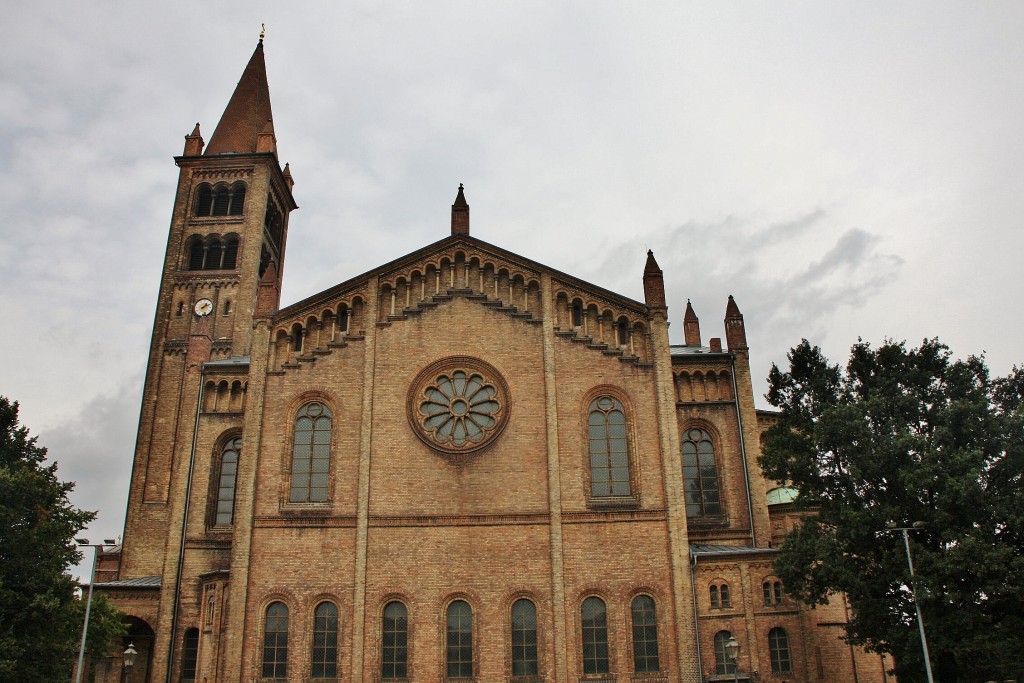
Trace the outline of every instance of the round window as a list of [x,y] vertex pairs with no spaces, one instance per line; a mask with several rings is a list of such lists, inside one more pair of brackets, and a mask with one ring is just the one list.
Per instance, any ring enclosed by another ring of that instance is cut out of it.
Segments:
[[492,366],[477,359],[466,357],[452,357],[434,363],[418,374],[410,389],[408,411],[410,424],[418,437],[434,449],[453,454],[469,453],[488,445],[504,428],[509,412],[508,390],[503,378]]

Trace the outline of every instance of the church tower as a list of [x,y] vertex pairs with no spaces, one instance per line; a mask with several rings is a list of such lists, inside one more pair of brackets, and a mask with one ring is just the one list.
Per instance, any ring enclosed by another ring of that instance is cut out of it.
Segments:
[[[288,166],[279,164],[261,37],[208,144],[204,144],[198,123],[186,138],[183,154],[174,159],[180,170],[156,309],[125,526],[134,532],[125,538],[120,570],[121,579],[162,576],[164,593],[176,580],[183,542],[181,521],[191,492],[189,483],[196,458],[196,435],[200,411],[213,404],[236,416],[243,411],[248,380],[243,371],[253,343],[253,319],[259,301],[262,309],[277,310],[284,262],[289,213],[297,207],[291,193],[293,182]],[[204,382],[203,365],[237,363],[241,371],[234,382]]]

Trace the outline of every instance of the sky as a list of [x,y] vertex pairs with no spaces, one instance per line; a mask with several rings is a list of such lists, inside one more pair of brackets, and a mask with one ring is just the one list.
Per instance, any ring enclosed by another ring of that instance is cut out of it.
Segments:
[[772,364],[786,365],[786,352],[806,337],[840,364],[859,336],[872,343],[940,337],[958,357],[984,353],[993,374],[1005,374],[1023,361],[1019,263],[1024,247],[1024,3],[1016,2],[540,2],[336,2],[270,3],[6,2],[0,57],[0,394],[20,402],[20,417],[59,464],[60,477],[78,482],[72,501],[100,514],[85,534],[95,541],[121,534],[148,346],[177,175],[173,159],[198,120],[208,141],[265,23],[267,65],[280,159],[291,164],[299,208],[291,217],[281,305],[287,305],[446,236],[456,188],[465,182],[475,237],[642,301],[641,277],[648,247],[664,269],[673,343],[682,343],[682,313],[691,299],[705,339],[723,336],[726,299],[732,293],[745,317],[758,405]]

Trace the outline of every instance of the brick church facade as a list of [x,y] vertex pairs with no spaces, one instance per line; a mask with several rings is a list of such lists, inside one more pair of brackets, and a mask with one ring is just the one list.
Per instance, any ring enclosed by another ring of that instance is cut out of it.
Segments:
[[[290,168],[279,164],[261,40],[207,145],[197,125],[185,142],[156,311],[122,546],[104,557],[104,578],[96,586],[130,616],[130,640],[140,652],[130,683],[293,681],[623,682],[774,681],[888,681],[885,662],[840,640],[847,614],[842,596],[813,611],[788,598],[772,567],[775,549],[796,518],[790,491],[762,478],[756,461],[771,414],[755,410],[743,317],[733,297],[724,298],[724,334],[704,343],[697,317],[689,304],[682,320],[686,344],[670,345],[663,275],[650,251],[642,274],[644,301],[632,300],[471,236],[469,207],[461,185],[441,239],[285,308],[278,307],[293,200]],[[122,666],[117,656],[97,664],[98,680],[118,681]],[[741,645],[735,671],[723,648],[731,637]]]

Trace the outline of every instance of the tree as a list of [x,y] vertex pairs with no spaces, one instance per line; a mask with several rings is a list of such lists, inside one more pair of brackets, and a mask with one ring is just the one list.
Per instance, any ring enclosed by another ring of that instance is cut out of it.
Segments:
[[924,680],[922,653],[902,536],[885,529],[923,521],[923,527],[910,533],[918,604],[922,610],[935,677],[942,683],[1022,678],[1021,654],[1024,650],[1024,444],[1024,369],[1015,368],[1011,376],[992,380],[982,357],[954,360],[948,348],[937,340],[926,340],[915,350],[889,340],[876,349],[861,341],[854,345],[845,371],[830,362],[805,340],[788,354],[790,368],[786,373],[774,365],[769,376],[768,402],[781,410],[778,422],[769,431],[760,464],[768,478],[793,485],[799,492],[795,503],[809,512],[784,542],[775,565],[789,592],[809,604],[824,604],[832,594],[846,593],[854,612],[846,636],[853,643],[893,655],[900,683]]
[[[85,607],[75,596],[76,582],[67,572],[81,557],[73,542],[74,536],[95,517],[95,513],[75,509],[67,497],[75,484],[58,480],[56,464],[44,464],[47,452],[18,422],[18,405],[0,396],[0,680],[39,683],[68,682],[78,648]],[[106,601],[94,596],[89,635],[90,653],[104,653],[112,637],[124,632],[120,617]]]

